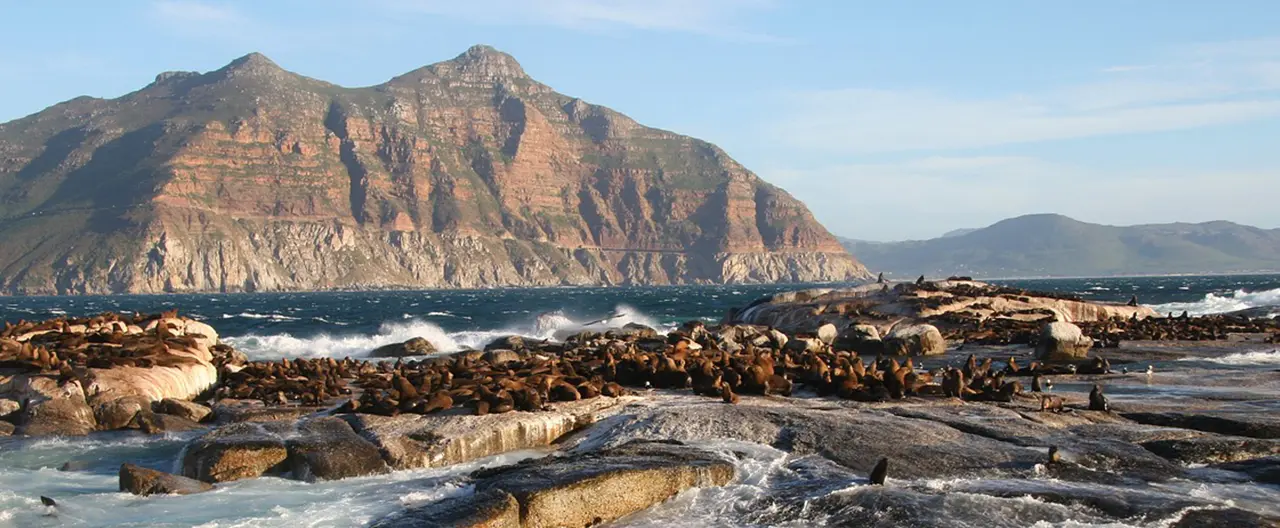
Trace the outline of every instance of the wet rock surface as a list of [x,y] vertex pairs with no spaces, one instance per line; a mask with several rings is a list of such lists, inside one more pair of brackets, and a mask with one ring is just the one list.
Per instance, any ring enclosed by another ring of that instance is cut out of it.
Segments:
[[423,416],[406,414],[393,417],[363,414],[340,415],[352,428],[378,448],[386,462],[395,469],[405,469],[451,465],[510,451],[548,446],[568,434],[586,427],[621,408],[630,399],[597,398],[590,400],[552,404],[548,410],[536,413],[514,412],[501,415],[477,416],[457,413]]
[[127,491],[133,494],[144,496],[156,494],[175,494],[182,495],[207,491],[213,489],[212,485],[204,482],[127,463],[121,466],[119,473],[120,491]]
[[387,471],[387,467],[376,447],[354,431],[346,421],[331,417],[320,417],[301,421],[245,422],[220,427],[194,440],[189,444],[182,462],[184,476],[207,482],[222,482],[266,475],[278,476],[308,481],[337,479],[375,474]]
[[167,398],[154,404],[153,407],[154,412],[180,417],[197,423],[202,421],[211,415],[212,411],[210,408],[204,405],[190,401]]
[[464,496],[446,499],[426,506],[409,509],[372,524],[373,528],[521,528],[521,506],[515,497],[503,490],[494,489]]
[[[530,527],[589,526],[609,522],[659,503],[688,488],[726,485],[734,476],[734,468],[731,462],[704,451],[670,442],[633,442],[602,451],[529,460],[513,465],[474,472],[476,494],[466,497],[452,499],[405,512],[374,526],[410,526],[413,519],[433,519],[438,515],[448,519],[458,518],[465,526],[517,526]],[[513,512],[519,512],[515,523],[510,525]]]

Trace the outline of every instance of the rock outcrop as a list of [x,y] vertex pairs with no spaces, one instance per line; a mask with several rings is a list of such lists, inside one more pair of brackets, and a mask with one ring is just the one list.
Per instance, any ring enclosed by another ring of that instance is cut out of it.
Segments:
[[379,347],[370,352],[369,357],[374,358],[392,358],[427,355],[435,352],[436,348],[428,341],[424,338],[420,337],[416,337],[401,343],[393,343]]
[[387,463],[394,469],[405,469],[446,466],[510,451],[543,447],[616,411],[634,399],[626,398],[595,398],[587,400],[549,404],[549,410],[535,413],[515,412],[497,415],[402,415],[389,417],[367,414],[342,415],[357,432],[377,446]]
[[191,398],[216,385],[218,375],[211,350],[218,342],[217,332],[206,324],[169,314],[158,317],[126,317],[107,314],[99,317],[7,325],[0,333],[0,400],[21,402],[18,410],[7,409],[7,414],[16,414],[20,433],[32,436],[61,435],[67,436],[84,435],[91,431],[136,428],[157,431],[184,428],[179,424],[151,418],[153,402]]
[[1065,322],[1054,322],[1043,325],[1037,348],[1037,357],[1042,360],[1068,360],[1086,358],[1094,340],[1084,335],[1080,328],[1073,324]]
[[372,524],[370,528],[521,528],[520,504],[511,494],[501,490],[494,489],[487,491],[443,500],[424,506],[409,509]]
[[533,528],[568,526],[591,526],[612,521],[661,502],[688,488],[726,485],[734,476],[734,465],[703,451],[672,443],[636,442],[605,451],[529,460],[514,465],[477,472],[476,493],[409,510],[373,525],[382,528],[416,526],[503,526]]
[[454,59],[421,68],[369,88],[344,88],[285,71],[260,54],[247,55],[214,72],[158,77],[153,84],[114,100],[79,97],[0,127],[0,293],[60,294],[452,287],[839,281],[867,278],[869,273],[788,193],[765,182],[710,143],[641,125],[610,109],[558,93],[528,76],[510,55],[477,45]]
[[914,324],[912,325],[900,325],[892,329],[883,339],[884,352],[893,355],[934,355],[946,353],[946,342],[938,329],[932,325],[926,324]]
[[144,496],[156,494],[175,494],[182,495],[202,492],[214,489],[211,484],[188,478],[138,466],[134,464],[124,463],[119,470],[119,489],[137,495]]
[[548,410],[536,413],[518,412],[480,416],[451,414],[381,416],[365,414],[350,414],[259,422],[247,421],[221,426],[190,442],[186,448],[182,464],[184,476],[207,482],[222,482],[269,475],[309,481],[337,479],[381,473],[389,470],[447,466],[510,451],[543,447],[617,410],[631,398],[594,398],[589,400],[551,404]]
[[342,419],[331,417],[319,417],[299,421],[243,422],[220,427],[191,442],[186,449],[182,464],[184,476],[212,483],[271,475],[309,481],[330,480],[381,473],[388,470],[376,446],[359,435]]
[[1003,287],[967,280],[928,281],[922,284],[900,283],[891,286],[887,284],[869,284],[853,288],[837,289],[824,288],[780,293],[760,300],[733,314],[728,321],[770,326],[787,331],[805,331],[829,322],[841,327],[846,326],[851,317],[864,319],[884,331],[902,319],[925,320],[951,314],[960,314],[976,320],[992,320],[1003,319],[1034,321],[1051,317],[1068,322],[1090,322],[1119,318],[1123,319],[1157,317],[1156,313],[1147,307],[1085,301],[1072,298]]
[[1141,328],[1159,315],[1147,307],[1085,301],[1069,296],[1015,289],[966,280],[947,280],[895,284],[879,283],[840,289],[823,288],[779,293],[759,300],[726,316],[724,323],[768,326],[788,332],[812,333],[830,323],[840,331],[834,343],[843,349],[876,354],[881,343],[877,337],[883,335],[883,346],[898,346],[904,341],[891,339],[888,333],[907,330],[918,323],[934,326],[941,335],[928,337],[929,350],[940,350],[938,337],[980,344],[1004,345],[1017,343],[1035,344],[1041,324],[1056,321],[1091,326],[1089,337],[1113,340],[1133,335],[1125,327]]

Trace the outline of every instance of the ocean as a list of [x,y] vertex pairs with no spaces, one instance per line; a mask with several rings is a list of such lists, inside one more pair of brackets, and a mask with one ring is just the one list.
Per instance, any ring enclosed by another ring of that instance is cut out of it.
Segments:
[[[209,322],[230,343],[254,359],[325,356],[358,357],[380,345],[423,335],[444,351],[481,346],[496,337],[512,333],[548,337],[554,330],[621,313],[614,323],[636,322],[664,330],[688,320],[718,321],[728,309],[743,306],[766,294],[806,287],[794,285],[710,286],[231,294],[0,298],[0,321],[40,320],[61,315],[89,315],[107,311],[155,312],[177,308],[182,314]],[[478,468],[546,454],[541,451],[515,452],[454,467],[395,472],[387,475],[314,483],[265,478],[234,482],[202,495],[142,498],[118,492],[116,470],[126,461],[173,472],[189,434],[169,434],[158,438],[113,431],[75,439],[0,439],[0,526],[290,526],[360,526],[406,506],[469,492],[463,476]],[[865,475],[857,475],[819,456],[794,456],[767,446],[726,441],[707,443],[702,447],[734,455],[739,476],[725,488],[696,490],[617,523],[624,526],[806,526],[839,524],[838,516],[806,507],[825,496],[865,484]],[[1269,307],[1280,313],[1280,275],[1013,280],[995,281],[1015,287],[1077,294],[1086,299],[1125,302],[1132,296],[1161,312],[1200,314]],[[978,491],[1014,484],[996,479],[958,479],[900,483],[923,492],[946,492],[946,501],[930,506],[948,519],[974,526],[1168,526],[1169,518],[1137,518],[1118,523],[1083,506],[1052,504],[1028,497],[998,498]],[[1167,496],[1196,496],[1280,517],[1280,490],[1274,486],[1224,481],[1212,484],[1177,480],[1154,486],[1108,490],[1157,501]],[[1269,348],[1243,351],[1206,361],[1154,363],[1160,373],[1185,368],[1203,372],[1277,369],[1280,353]],[[1235,390],[1199,387],[1190,383],[1153,390],[1140,384],[1115,389],[1115,400],[1170,397],[1176,391]],[[56,498],[61,503],[54,517],[38,502],[40,494]],[[538,315],[557,310],[564,316],[537,323]],[[68,461],[83,466],[77,471],[58,471]],[[1058,391],[1088,391],[1065,383]],[[1041,486],[1069,486],[1046,479]]]
[[[0,321],[42,320],[63,315],[80,316],[105,312],[157,312],[172,309],[215,326],[222,338],[254,359],[321,356],[358,357],[378,346],[422,336],[444,351],[481,347],[496,337],[512,334],[548,337],[560,326],[536,326],[537,315],[559,310],[563,327],[622,313],[612,324],[639,323],[659,329],[668,329],[690,320],[719,321],[730,308],[741,307],[767,294],[812,287],[840,287],[836,285],[771,284],[650,287],[510,289],[352,292],[140,295],[67,297],[0,297]],[[1031,290],[1076,294],[1087,300],[1125,302],[1134,296],[1160,313],[1187,311],[1195,315],[1273,306],[1280,314],[1280,275],[1239,275],[1076,279],[1031,279],[992,281]]]

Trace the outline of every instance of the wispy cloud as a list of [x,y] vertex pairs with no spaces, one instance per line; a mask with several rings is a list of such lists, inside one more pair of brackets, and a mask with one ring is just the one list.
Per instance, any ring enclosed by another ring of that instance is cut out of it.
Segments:
[[1158,63],[1141,66],[1116,66],[1093,81],[1030,93],[1011,93],[985,98],[974,98],[928,90],[890,90],[874,87],[862,87],[793,93],[783,98],[787,117],[766,126],[766,132],[787,142],[793,148],[853,155],[880,152],[969,148],[1112,135],[1187,129],[1280,117],[1280,40],[1264,40],[1192,46],[1177,50]]
[[387,5],[414,12],[460,18],[475,23],[519,25],[545,25],[590,32],[602,32],[619,28],[655,31],[684,32],[737,40],[774,41],[776,37],[743,29],[739,25],[741,16],[770,9],[775,6],[775,0],[473,0],[467,1],[445,0],[387,0]]

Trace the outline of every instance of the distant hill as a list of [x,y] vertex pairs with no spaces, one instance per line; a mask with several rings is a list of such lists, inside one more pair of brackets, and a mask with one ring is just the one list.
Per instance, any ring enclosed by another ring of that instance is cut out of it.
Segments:
[[869,242],[841,239],[845,247],[873,271],[899,277],[965,275],[980,277],[1047,276],[1109,276],[1114,275],[1280,271],[1280,229],[1268,230],[1226,222],[1156,224],[1121,227],[1087,223],[1057,214],[1036,214],[1007,219],[981,229],[953,232],[931,240],[896,242]]

